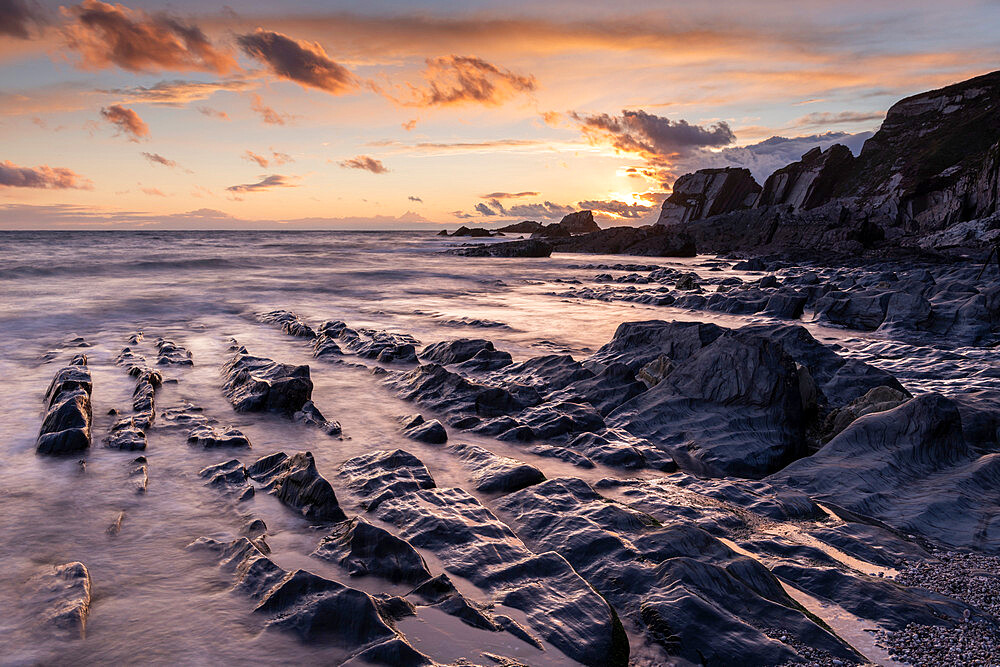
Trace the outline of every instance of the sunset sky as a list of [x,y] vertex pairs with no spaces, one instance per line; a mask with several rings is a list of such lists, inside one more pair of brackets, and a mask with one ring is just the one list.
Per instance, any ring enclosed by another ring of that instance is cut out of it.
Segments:
[[578,208],[594,208],[602,224],[650,222],[676,176],[704,166],[747,165],[759,180],[816,145],[844,142],[856,151],[898,98],[1000,68],[1000,2],[911,2],[592,2],[242,2],[229,5],[195,2],[106,4],[92,0],[77,4],[0,0],[0,229],[59,228],[411,228],[530,219],[550,221]]

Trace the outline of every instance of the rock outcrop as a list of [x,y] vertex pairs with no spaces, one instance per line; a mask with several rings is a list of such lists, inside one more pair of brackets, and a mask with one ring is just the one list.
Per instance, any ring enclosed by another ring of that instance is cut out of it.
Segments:
[[262,484],[267,492],[275,496],[288,506],[298,511],[308,519],[328,522],[339,522],[347,518],[340,506],[333,488],[327,480],[320,475],[310,452],[299,452],[290,457],[282,452],[259,459],[247,469],[247,476]]
[[450,254],[469,257],[549,257],[552,252],[552,247],[549,243],[536,239],[525,239],[525,240],[496,243],[487,243],[476,245],[469,245],[449,250]]
[[559,252],[568,252],[634,255],[664,257],[694,257],[697,253],[697,247],[693,237],[684,231],[676,229],[668,229],[662,226],[649,226],[639,227],[619,226],[568,238],[549,239],[555,250]]
[[672,195],[664,202],[658,224],[691,233],[701,252],[788,250],[851,254],[867,250],[923,249],[953,251],[984,249],[997,238],[988,221],[998,214],[1000,188],[1000,72],[995,72],[900,100],[889,109],[880,129],[867,141],[856,159],[844,145],[833,145],[825,151],[814,149],[803,155],[801,160],[776,171],[768,178],[759,196],[751,195],[739,202],[738,194],[754,190],[752,180],[737,188],[733,174],[709,168],[678,178]]
[[673,225],[682,225],[691,221],[752,207],[756,203],[761,187],[753,178],[749,170],[740,168],[727,167],[715,169],[703,169],[693,173],[684,175],[677,179],[673,186],[672,193],[663,203],[660,217],[657,224],[668,226]]
[[45,572],[33,578],[32,582],[35,586],[35,597],[42,608],[41,613],[45,621],[68,633],[83,638],[91,603],[91,578],[87,568],[82,562],[73,562],[48,568]]
[[92,438],[92,410],[91,397],[93,384],[90,372],[88,368],[86,355],[77,355],[68,366],[57,372],[45,394],[46,411],[36,443],[36,451],[41,454],[63,454],[81,451],[90,447]]

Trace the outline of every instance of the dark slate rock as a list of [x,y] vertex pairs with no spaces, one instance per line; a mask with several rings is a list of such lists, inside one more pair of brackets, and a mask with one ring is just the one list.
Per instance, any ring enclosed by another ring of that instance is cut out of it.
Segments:
[[409,438],[414,440],[431,444],[443,444],[449,439],[445,427],[438,420],[434,419],[425,421],[421,419],[421,423],[414,424],[404,430],[404,435]]
[[309,338],[313,338],[316,336],[315,332],[294,313],[286,310],[276,310],[258,315],[259,322],[268,323],[277,326],[285,333],[292,336]]
[[407,583],[415,586],[429,580],[431,576],[423,559],[408,542],[399,538],[382,528],[373,526],[360,516],[339,525],[321,542],[311,556],[337,563],[346,569],[351,576],[374,575],[396,583]]
[[205,448],[230,447],[251,448],[250,442],[243,432],[233,426],[224,431],[208,425],[201,425],[190,431],[187,437],[187,443],[194,445],[199,445]]
[[488,382],[509,387],[514,386],[530,387],[542,394],[566,388],[570,384],[593,377],[594,373],[586,369],[570,355],[551,354],[532,358],[525,361],[508,366],[486,378]]
[[814,307],[817,321],[841,325],[849,328],[870,331],[877,329],[884,321],[891,293],[887,291],[872,291],[868,292],[831,292],[817,301]]
[[549,243],[536,239],[527,239],[526,240],[498,243],[490,243],[465,246],[447,251],[451,254],[470,257],[520,257],[545,258],[551,255],[553,248]]
[[341,466],[339,474],[353,491],[362,498],[362,506],[373,512],[382,502],[390,498],[405,495],[411,492],[435,487],[435,483],[427,469],[419,459],[406,451],[398,449],[393,451],[380,450],[350,459]]
[[481,447],[468,444],[457,444],[448,447],[449,451],[457,455],[466,467],[472,471],[475,488],[484,493],[509,493],[543,481],[546,477],[538,468],[515,459],[495,454]]
[[622,404],[638,395],[647,389],[646,385],[636,379],[636,372],[624,364],[612,363],[596,375],[578,380],[566,386],[555,394],[548,397],[549,400],[558,400],[587,403],[594,407],[601,416],[605,416]]
[[[529,448],[528,451],[536,455],[560,459],[581,468],[587,469],[591,469],[595,467],[594,462],[589,459],[585,456],[565,447],[554,446],[550,445],[538,444]],[[584,437],[586,434],[579,437]]]
[[690,322],[667,322],[659,320],[638,322],[627,322],[619,325],[612,340],[601,348],[587,360],[588,364],[608,365],[616,362],[625,364],[634,372],[638,372],[642,367],[663,355],[676,362],[686,359],[721,335],[725,329],[713,324]]
[[519,411],[529,404],[506,389],[475,383],[437,364],[424,364],[410,371],[391,373],[386,376],[386,382],[397,390],[404,399],[415,401],[437,412],[451,416],[472,414],[487,417],[497,416]]
[[238,412],[249,412],[272,411],[291,416],[310,400],[313,387],[307,365],[298,366],[279,363],[272,360],[243,353],[238,353],[223,366],[224,393]]
[[236,459],[209,466],[199,471],[199,476],[208,480],[207,484],[218,489],[229,496],[236,496],[238,501],[254,497],[255,489],[249,482],[249,477],[246,469],[240,461]]
[[333,489],[329,482],[319,474],[312,456],[310,452],[299,452],[290,457],[281,452],[259,459],[247,469],[249,477],[263,484],[266,491],[275,496],[288,506],[298,511],[308,519],[331,522],[344,521],[347,517],[340,507]]
[[520,425],[528,426],[536,438],[545,439],[556,438],[567,434],[583,432],[591,432],[603,429],[605,425],[602,416],[592,407],[586,403],[577,403],[557,400],[527,409],[518,415],[517,419]]
[[475,339],[463,338],[455,340],[441,342],[427,346],[419,355],[425,362],[431,362],[444,365],[463,362],[472,358],[481,351],[494,352],[495,348],[492,342],[484,339]]
[[804,453],[802,403],[795,363],[780,346],[761,337],[739,332],[726,332],[682,363],[662,382],[619,408],[608,416],[607,422],[666,449],[681,468],[702,475],[758,478],[777,470]]
[[161,338],[158,338],[154,343],[158,351],[157,365],[192,366],[193,364],[190,351],[172,341]]
[[92,439],[92,413],[91,394],[93,385],[90,373],[86,365],[86,357],[82,355],[79,361],[58,371],[50,384],[45,396],[46,411],[36,443],[36,451],[41,454],[52,454],[57,455],[81,451],[90,447]]
[[110,448],[130,451],[145,450],[147,446],[147,440],[144,428],[137,425],[135,417],[126,417],[116,420],[113,424],[105,441],[105,445]]
[[508,352],[493,350],[482,349],[476,353],[473,357],[456,365],[455,369],[460,372],[467,373],[485,373],[493,371],[509,366],[513,363],[512,357]]
[[343,355],[343,351],[332,336],[321,334],[316,337],[313,343],[313,356],[321,359],[325,358],[338,357]]
[[646,467],[646,460],[642,452],[635,445],[638,440],[626,433],[622,434],[614,431],[602,433],[582,433],[574,438],[567,444],[567,448],[584,454],[587,459],[608,466],[629,469],[637,469]]
[[919,396],[892,410],[867,415],[855,421],[814,455],[798,461],[767,480],[800,490],[821,501],[831,503],[862,516],[873,517],[908,534],[918,534],[954,547],[973,548],[1000,553],[1000,526],[995,509],[1000,503],[1000,456],[995,450],[984,452],[967,441],[962,428],[962,418],[956,403],[934,392]]

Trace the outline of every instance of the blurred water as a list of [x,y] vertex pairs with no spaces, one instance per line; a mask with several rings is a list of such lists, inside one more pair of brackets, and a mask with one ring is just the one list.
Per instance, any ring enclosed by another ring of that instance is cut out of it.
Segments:
[[[403,592],[377,580],[353,580],[333,565],[307,557],[322,535],[264,493],[237,508],[203,485],[197,470],[235,455],[188,447],[184,432],[156,426],[149,433],[149,493],[139,497],[128,484],[128,464],[136,454],[103,448],[99,443],[112,422],[109,408],[128,409],[133,382],[113,361],[132,331],[171,338],[193,351],[194,367],[165,370],[170,382],[157,395],[157,412],[191,401],[211,417],[243,429],[254,443],[253,453],[235,453],[246,461],[277,451],[312,450],[322,473],[332,479],[343,460],[377,448],[405,448],[424,460],[440,486],[469,486],[468,472],[437,448],[404,439],[395,417],[416,411],[379,385],[367,370],[315,361],[304,342],[254,322],[254,314],[276,308],[292,309],[313,325],[325,319],[410,333],[425,343],[462,336],[485,337],[518,359],[559,350],[583,357],[608,340],[621,322],[656,318],[706,320],[733,327],[761,319],[658,307],[552,297],[565,280],[593,281],[593,263],[638,262],[705,271],[708,257],[674,260],[561,254],[547,259],[464,259],[439,252],[456,241],[420,232],[4,232],[0,234],[0,461],[0,663],[9,664],[83,662],[205,664],[239,660],[267,663],[332,662],[343,653],[341,648],[302,643],[290,636],[262,630],[263,619],[251,613],[252,601],[228,590],[229,576],[208,559],[183,547],[202,535],[234,535],[249,515],[266,517],[275,560],[284,567],[305,567],[369,591]],[[311,364],[318,408],[344,425],[343,441],[269,415],[236,415],[220,393],[218,373],[232,335],[252,352],[286,362]],[[809,325],[813,335],[897,373],[910,390],[964,390],[990,351],[907,345],[878,337]],[[44,390],[55,371],[79,350],[88,353],[94,377],[94,448],[78,457],[51,459],[34,455]],[[439,660],[480,660],[484,647],[541,665],[567,663],[555,649],[540,653],[508,635],[476,631],[432,610],[400,627],[415,645]],[[94,579],[94,603],[85,639],[55,637],[30,599],[31,579],[44,565],[84,561]],[[604,468],[586,472],[556,460],[534,457],[518,446],[463,434],[461,438],[534,463],[549,476],[574,475],[593,481],[616,472]],[[111,537],[104,530],[122,510],[126,515],[121,534]],[[349,515],[358,512],[348,492],[334,484]],[[464,591],[485,602],[486,596],[465,582]],[[155,357],[149,342],[136,347],[152,361]],[[482,320],[499,326],[470,327],[467,320]],[[441,570],[432,555],[425,554],[434,574]],[[77,336],[90,346],[77,348]]]

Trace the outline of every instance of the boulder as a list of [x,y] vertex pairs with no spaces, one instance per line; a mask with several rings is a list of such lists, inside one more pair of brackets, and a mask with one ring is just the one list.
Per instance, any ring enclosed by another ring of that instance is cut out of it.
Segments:
[[484,339],[473,339],[463,338],[455,340],[441,342],[427,346],[418,356],[426,362],[431,362],[445,365],[464,362],[474,357],[481,351],[493,352],[495,349],[492,342]]
[[238,353],[223,366],[224,393],[238,412],[249,412],[272,411],[291,416],[310,400],[313,387],[308,365],[299,366],[279,363],[267,358],[251,356],[244,351]]
[[34,597],[41,608],[40,612],[43,619],[57,628],[63,631],[80,638],[84,637],[87,619],[90,610],[92,585],[90,575],[86,566],[80,562],[72,562],[66,564],[48,567],[45,571],[32,579],[35,591]]
[[264,490],[275,496],[285,504],[298,511],[308,519],[329,522],[339,522],[347,518],[340,506],[335,493],[329,482],[319,474],[312,456],[310,452],[299,452],[290,457],[281,452],[259,459],[246,469],[248,476],[263,485]]
[[472,471],[475,488],[484,493],[509,493],[543,481],[545,477],[541,471],[533,466],[511,458],[497,455],[481,447],[467,444],[458,444],[447,447],[449,451],[458,456],[465,466]]
[[251,448],[250,442],[243,432],[234,427],[223,430],[207,425],[202,425],[193,429],[188,433],[187,442],[193,445],[198,445],[206,449],[222,447]]
[[519,257],[540,258],[549,257],[553,249],[549,243],[536,239],[527,239],[525,240],[464,246],[446,251],[451,254],[470,257]]
[[93,384],[85,355],[79,355],[72,365],[63,368],[57,372],[45,394],[46,410],[36,443],[36,451],[41,454],[52,454],[56,455],[79,452],[90,447],[92,438],[92,412],[91,395]]
[[582,234],[600,231],[600,227],[595,221],[592,211],[588,210],[582,210],[568,214],[561,219],[559,226],[567,231],[571,234]]
[[374,575],[395,583],[405,583],[416,586],[430,579],[431,575],[423,559],[408,542],[399,538],[382,528],[372,525],[360,516],[340,524],[326,537],[319,544],[311,556],[334,562],[346,569],[351,576]]
[[315,338],[315,332],[294,313],[286,310],[276,310],[258,315],[259,322],[268,323],[277,326],[285,333],[292,336],[310,338]]

